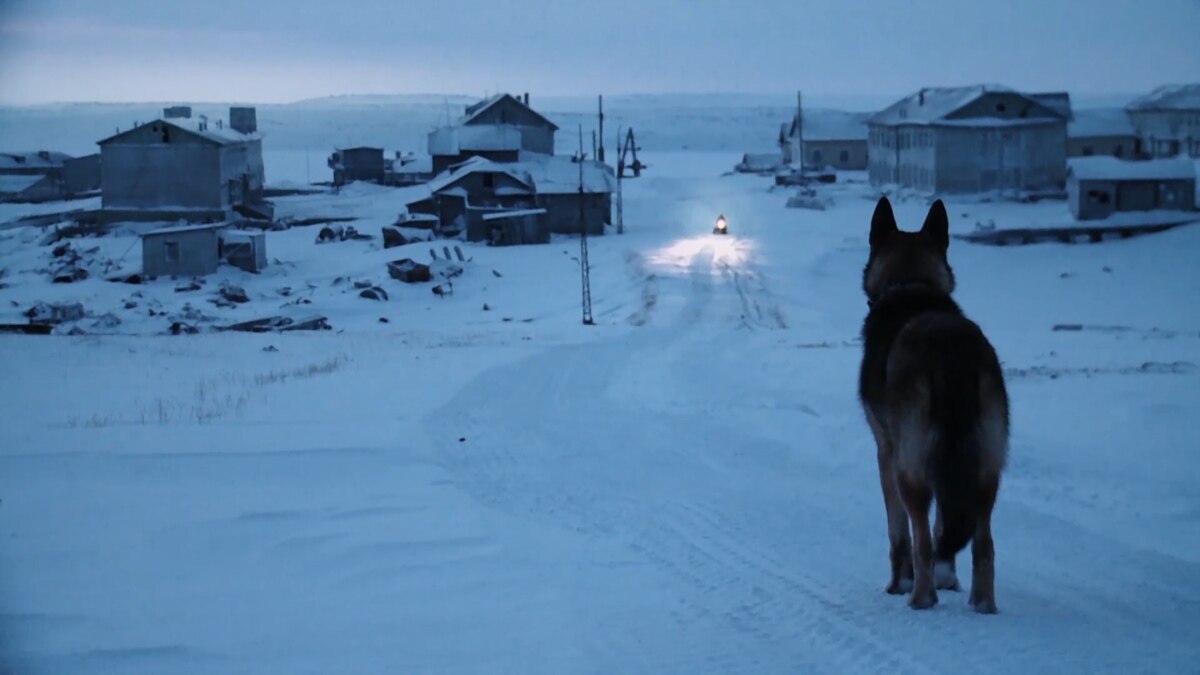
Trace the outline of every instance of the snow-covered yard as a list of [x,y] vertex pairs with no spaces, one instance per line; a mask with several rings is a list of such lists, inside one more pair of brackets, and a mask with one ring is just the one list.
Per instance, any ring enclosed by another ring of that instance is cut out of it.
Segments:
[[[471,260],[448,298],[387,279],[386,260],[427,255],[428,244],[381,251],[377,241],[315,245],[316,227],[268,234],[271,267],[258,277],[226,268],[201,291],[178,293],[169,279],[134,287],[97,280],[55,286],[36,271],[50,255],[23,229],[0,233],[1,321],[14,321],[31,301],[76,299],[123,319],[115,335],[0,337],[0,668],[22,673],[731,672],[1187,672],[1200,663],[1200,478],[1193,419],[1200,406],[1200,226],[1111,243],[1000,248],[951,243],[959,301],[993,340],[1007,370],[1014,415],[1011,460],[996,511],[998,616],[974,615],[962,594],[944,592],[936,610],[919,614],[886,593],[887,543],[872,442],[856,400],[858,332],[867,307],[860,288],[873,195],[861,182],[831,187],[834,207],[824,212],[784,208],[788,192],[767,190],[768,179],[722,175],[738,154],[647,153],[648,173],[625,183],[627,235],[591,239],[596,327],[579,325],[578,240],[521,248],[461,247]],[[336,330],[322,333],[158,335],[168,324],[147,306],[177,312],[185,301],[225,322],[269,314],[300,296]],[[337,196],[281,198],[280,208],[301,215],[356,215],[358,229],[376,235],[403,203],[403,192],[354,186]],[[1054,211],[1061,201],[1030,206],[964,201],[949,203],[954,231]],[[244,286],[252,302],[227,310],[205,303],[222,279]],[[136,270],[135,237],[85,241]],[[917,197],[895,203],[901,227],[918,228],[928,203]],[[354,279],[384,284],[392,298],[380,303],[356,297]],[[709,234],[717,212],[729,218],[730,236]]]

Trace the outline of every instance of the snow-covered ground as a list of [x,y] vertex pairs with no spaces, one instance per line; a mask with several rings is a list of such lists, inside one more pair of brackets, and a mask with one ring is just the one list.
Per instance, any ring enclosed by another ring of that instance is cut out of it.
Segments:
[[[944,592],[936,610],[919,614],[883,591],[888,571],[885,524],[872,443],[857,402],[858,332],[867,307],[859,286],[874,195],[861,181],[826,188],[835,205],[825,212],[783,208],[788,194],[753,176],[723,176],[739,153],[646,153],[647,174],[625,183],[627,233],[591,239],[596,326],[580,325],[577,239],[508,250],[461,244],[471,260],[448,298],[387,278],[386,260],[428,256],[429,244],[382,251],[374,241],[315,245],[316,227],[268,233],[269,268],[260,276],[225,268],[200,291],[176,293],[170,279],[135,287],[98,280],[53,286],[42,272],[50,257],[28,228],[0,232],[0,321],[16,321],[33,300],[74,300],[122,320],[105,335],[0,338],[0,668],[22,673],[733,672],[1188,672],[1200,661],[1200,478],[1193,419],[1200,406],[1200,227],[1099,244],[1000,248],[951,243],[960,302],[992,338],[1007,370],[1014,415],[1011,458],[996,513],[998,616],[973,615],[963,594]],[[334,332],[161,336],[169,321],[148,308],[178,313],[185,301],[220,323],[286,311],[326,314]],[[280,198],[279,211],[300,217],[353,215],[367,234],[392,220],[410,192],[354,185],[340,194]],[[1062,201],[1029,206],[963,200],[950,203],[953,230],[1058,211]],[[137,238],[128,233],[82,243],[136,272]],[[244,286],[252,301],[229,310],[207,304],[222,279]],[[928,203],[916,197],[895,203],[902,227],[918,228]],[[352,281],[385,286],[388,302],[360,299]],[[709,234],[717,212],[728,216],[730,236]]]

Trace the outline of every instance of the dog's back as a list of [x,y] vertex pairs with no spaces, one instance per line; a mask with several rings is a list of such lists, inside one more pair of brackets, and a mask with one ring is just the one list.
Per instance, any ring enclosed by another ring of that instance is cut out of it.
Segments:
[[[953,557],[974,537],[977,565],[991,561],[990,515],[1006,454],[1008,430],[1008,404],[1002,373],[994,350],[978,326],[966,318],[950,296],[955,280],[944,255],[948,241],[946,214],[940,201],[935,203],[921,233],[899,232],[886,200],[881,200],[873,223],[871,256],[863,277],[871,308],[864,326],[864,356],[860,381],[860,397],[879,446],[880,469],[893,547],[893,581],[888,590],[904,589],[908,543],[906,519],[894,512],[902,507],[912,523],[917,548],[913,606],[930,606],[937,601],[932,586],[925,588],[922,566],[930,567],[936,550],[937,568],[929,571],[937,588],[957,588]],[[973,583],[972,604],[981,611],[994,611],[990,577]],[[931,498],[937,499],[936,547],[929,542],[928,555],[922,555],[923,539],[928,538],[927,512]]]

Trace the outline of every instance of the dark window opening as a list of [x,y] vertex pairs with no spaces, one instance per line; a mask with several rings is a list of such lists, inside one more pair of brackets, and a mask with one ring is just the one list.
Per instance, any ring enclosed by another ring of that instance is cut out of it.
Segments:
[[849,152],[846,150],[842,150],[840,153],[840,161],[844,163],[849,162]]
[[814,163],[818,163],[822,161],[822,154],[820,150],[814,150],[812,153],[812,160]]
[[996,111],[1002,113],[1006,111],[1006,106],[1005,104],[1001,102],[1002,103],[997,103],[995,107]]
[[1087,156],[1092,156],[1094,152],[1092,146],[1084,146],[1081,150],[1081,155],[1086,157]]
[[1088,193],[1088,199],[1090,203],[1101,205],[1106,205],[1110,203],[1110,196],[1107,191],[1097,190],[1090,190]]
[[1114,157],[1118,157],[1119,158],[1123,157],[1124,153],[1122,145],[1119,144],[1114,147],[1113,153]]
[[170,242],[164,242],[164,260],[168,263],[178,263],[180,258],[179,243],[172,241]]
[[494,189],[494,174],[486,173],[482,177],[483,186],[488,189]]

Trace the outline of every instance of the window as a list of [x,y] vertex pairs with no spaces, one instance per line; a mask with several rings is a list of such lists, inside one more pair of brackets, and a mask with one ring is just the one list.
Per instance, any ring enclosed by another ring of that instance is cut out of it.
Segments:
[[1124,153],[1122,144],[1117,144],[1114,148],[1113,152],[1113,156],[1119,158],[1123,157]]
[[175,241],[171,241],[167,242],[164,242],[164,260],[168,263],[178,263],[180,259],[179,243]]
[[483,187],[487,189],[494,189],[494,174],[490,173],[484,173],[482,176]]
[[997,113],[1004,113],[1006,110],[1006,105],[1002,102],[996,104],[995,108]]
[[1110,203],[1110,196],[1107,191],[1099,190],[1089,190],[1087,195],[1089,203],[1100,205],[1106,205]]
[[1090,146],[1083,146],[1081,150],[1081,155],[1086,157],[1094,154],[1093,148]]
[[820,163],[822,160],[822,152],[819,150],[814,150],[812,153],[812,163]]
[[849,163],[849,154],[848,150],[842,150],[840,153],[840,162],[845,163]]

